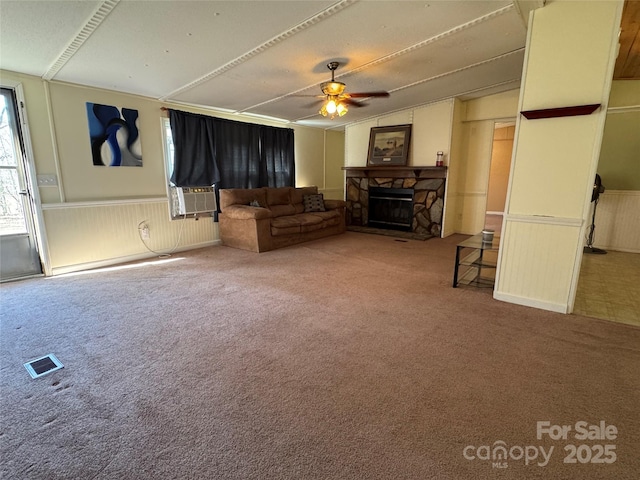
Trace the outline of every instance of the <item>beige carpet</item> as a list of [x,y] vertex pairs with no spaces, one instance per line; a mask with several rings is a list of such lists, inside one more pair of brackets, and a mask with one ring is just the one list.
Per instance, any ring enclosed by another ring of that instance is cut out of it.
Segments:
[[[162,263],[48,279],[35,279],[1,285],[0,393],[1,397],[0,478],[7,479],[504,479],[637,479],[640,468],[640,328],[586,317],[561,315],[495,301],[488,290],[450,288],[456,243],[464,237],[401,242],[391,237],[350,233],[260,255],[219,246],[176,256]],[[65,368],[32,381],[22,363],[49,353],[55,353]],[[575,422],[614,425],[619,434],[612,440],[575,440]],[[538,421],[573,426],[566,440],[535,437]],[[562,463],[573,443],[584,460],[617,457],[613,463]],[[484,459],[487,449],[504,444],[512,455],[498,465]],[[602,458],[597,445],[616,445]],[[545,466],[539,446],[552,454]],[[525,464],[524,451],[531,457],[539,456]]]

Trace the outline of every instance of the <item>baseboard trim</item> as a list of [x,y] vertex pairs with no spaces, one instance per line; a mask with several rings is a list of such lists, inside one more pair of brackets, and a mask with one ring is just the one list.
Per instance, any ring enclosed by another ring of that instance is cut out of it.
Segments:
[[568,305],[560,304],[551,302],[547,302],[531,298],[518,296],[494,290],[493,297],[497,300],[520,305],[546,310],[564,314],[569,313]]
[[594,248],[599,248],[608,251],[613,251],[625,253],[629,253],[638,254],[640,253],[640,249],[626,248],[619,248],[615,246],[602,245],[598,244],[594,244]]
[[[151,258],[157,258],[160,256],[151,252],[144,252],[144,253],[112,258],[99,261],[56,267],[52,268],[51,276],[62,275],[87,270],[109,267],[135,261],[143,260]],[[223,244],[219,239],[211,241],[176,248],[171,254],[181,252]]]

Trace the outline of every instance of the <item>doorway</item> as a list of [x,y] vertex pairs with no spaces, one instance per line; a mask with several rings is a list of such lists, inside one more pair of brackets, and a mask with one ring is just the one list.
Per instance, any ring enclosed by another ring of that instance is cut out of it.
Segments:
[[495,123],[490,167],[489,178],[487,190],[487,199],[484,228],[493,230],[499,235],[501,231],[506,200],[513,146],[515,134],[515,122],[509,122],[507,123]]
[[42,274],[42,267],[35,234],[33,195],[27,177],[27,158],[25,152],[25,141],[21,127],[20,115],[15,90],[1,87],[0,92],[0,282]]

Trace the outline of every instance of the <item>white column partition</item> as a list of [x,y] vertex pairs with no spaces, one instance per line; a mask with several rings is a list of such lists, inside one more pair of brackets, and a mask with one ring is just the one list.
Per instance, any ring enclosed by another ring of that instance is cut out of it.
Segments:
[[531,13],[519,107],[520,111],[543,110],[593,104],[602,105],[589,115],[550,117],[530,120],[519,115],[516,126],[516,135],[494,295],[495,299],[566,313],[572,310],[581,259],[591,193],[597,165],[614,65],[623,1],[579,1],[557,0]]

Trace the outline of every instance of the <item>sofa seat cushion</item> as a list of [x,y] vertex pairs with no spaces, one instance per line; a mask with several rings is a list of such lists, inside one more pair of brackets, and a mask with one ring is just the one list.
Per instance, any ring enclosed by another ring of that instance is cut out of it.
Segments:
[[271,211],[265,208],[258,207],[254,207],[247,205],[232,205],[227,207],[226,206],[222,214],[229,218],[242,220],[255,219],[257,220],[266,218],[270,218],[273,216]]
[[316,216],[321,218],[324,220],[328,220],[336,218],[339,219],[340,217],[340,213],[336,210],[327,210],[329,211],[319,212],[315,212],[308,214],[311,215]]
[[312,214],[298,214],[289,216],[275,217],[271,219],[271,232],[273,236],[313,231],[321,229],[325,227],[324,220],[319,216]]
[[322,226],[324,228],[332,226],[337,225],[341,223],[342,219],[338,211],[332,210],[333,211],[318,212],[314,212],[308,215],[313,215],[322,218],[323,222]]
[[281,217],[275,217],[271,219],[271,232],[273,236],[280,235],[284,235],[289,234],[300,233],[300,223],[295,216],[283,216]]
[[299,214],[294,217],[299,219],[301,226],[301,232],[308,232],[318,230],[323,228],[326,226],[322,218],[318,216],[310,214]]

